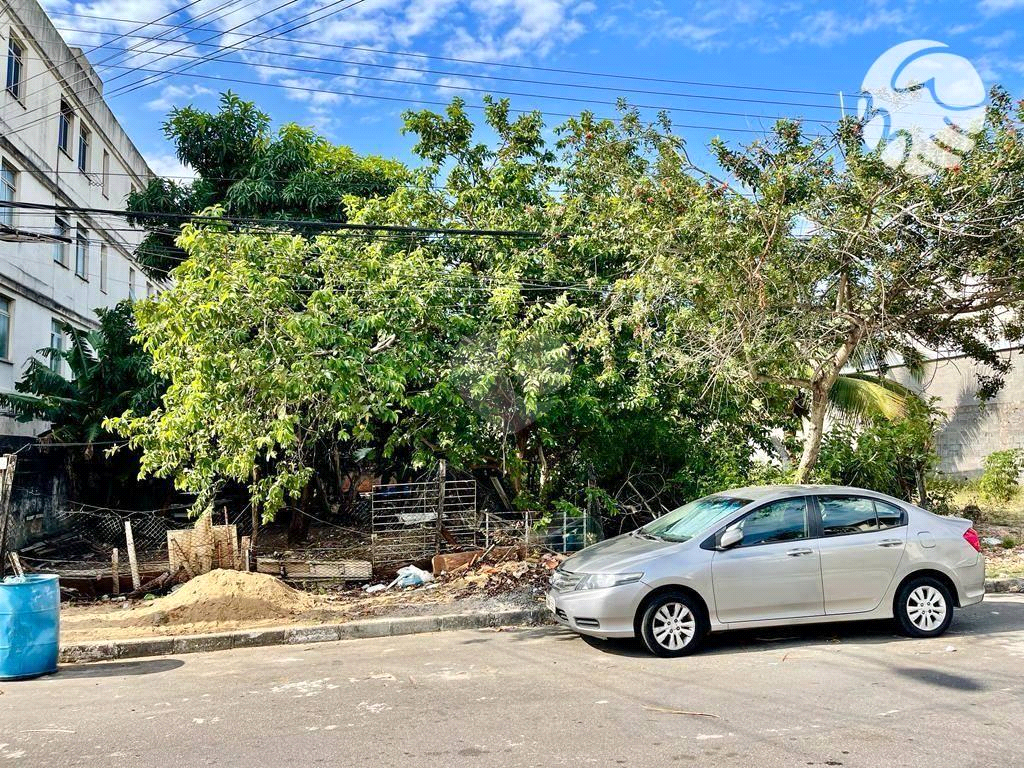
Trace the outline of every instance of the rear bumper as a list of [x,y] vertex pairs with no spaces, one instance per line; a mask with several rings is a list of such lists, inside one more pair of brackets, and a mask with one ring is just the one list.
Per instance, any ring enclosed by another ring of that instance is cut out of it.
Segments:
[[634,636],[634,618],[642,600],[652,589],[641,582],[615,587],[582,591],[570,590],[562,592],[549,590],[546,603],[558,622],[578,633],[600,638],[628,638]]
[[980,603],[984,599],[985,591],[985,561],[983,556],[979,555],[974,563],[967,565],[959,565],[956,569],[958,596],[958,600],[961,607]]

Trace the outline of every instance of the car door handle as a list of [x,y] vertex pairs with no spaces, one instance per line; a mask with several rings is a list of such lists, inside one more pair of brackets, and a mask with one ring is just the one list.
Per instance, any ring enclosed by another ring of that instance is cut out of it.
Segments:
[[813,554],[813,550],[806,548],[800,548],[787,551],[787,555],[791,557],[797,557],[802,556],[809,555]]
[[878,544],[879,547],[884,547],[888,548],[901,546],[905,543],[901,540],[897,539],[888,539],[880,542]]

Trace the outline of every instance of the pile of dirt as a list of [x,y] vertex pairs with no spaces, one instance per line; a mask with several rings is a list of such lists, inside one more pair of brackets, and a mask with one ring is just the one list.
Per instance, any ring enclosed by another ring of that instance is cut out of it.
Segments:
[[318,608],[318,601],[311,595],[291,588],[273,576],[229,570],[213,570],[191,580],[171,594],[148,603],[145,610],[125,622],[125,626],[149,626],[158,624],[234,623],[288,618]]

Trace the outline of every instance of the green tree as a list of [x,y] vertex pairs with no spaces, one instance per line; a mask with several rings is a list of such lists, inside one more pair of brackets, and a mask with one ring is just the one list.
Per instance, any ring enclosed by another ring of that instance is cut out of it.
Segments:
[[581,119],[569,136],[580,148],[577,160],[607,179],[605,193],[581,195],[576,202],[588,222],[595,248],[605,236],[633,241],[636,269],[616,286],[623,297],[621,318],[639,335],[654,339],[667,335],[671,342],[652,346],[673,358],[676,369],[759,392],[788,392],[806,405],[803,448],[795,479],[806,482],[818,458],[829,405],[849,395],[851,379],[839,380],[857,360],[871,359],[883,376],[894,362],[919,363],[922,349],[959,349],[993,371],[980,381],[983,396],[998,388],[1009,363],[995,351],[1003,342],[1024,337],[1020,312],[1024,297],[1023,245],[1018,206],[1024,182],[1023,106],[1012,108],[1005,94],[995,91],[984,129],[958,166],[921,177],[884,164],[878,153],[865,150],[857,123],[845,120],[832,139],[806,135],[799,124],[781,121],[766,139],[735,149],[716,141],[719,175],[693,167],[667,121],[652,126]]
[[[190,106],[173,109],[163,126],[164,135],[174,144],[177,158],[197,172],[197,180],[187,184],[160,177],[152,179],[144,190],[128,195],[129,222],[149,230],[137,253],[138,262],[152,275],[162,279],[184,256],[174,242],[182,217],[217,204],[229,215],[264,219],[345,221],[347,214],[346,198],[387,195],[406,179],[406,171],[400,163],[373,156],[359,156],[346,146],[336,146],[309,129],[288,122],[273,134],[268,114],[229,91],[221,96],[219,112],[211,113]],[[309,231],[320,231],[311,225]]]
[[[246,485],[266,519],[290,500],[320,494],[324,467],[369,462],[383,475],[432,464],[441,457],[460,467],[502,475],[519,505],[543,505],[574,497],[592,472],[609,489],[656,475],[667,499],[714,487],[722,465],[741,471],[773,422],[763,394],[759,403],[735,388],[698,377],[681,380],[668,368],[670,357],[649,348],[663,342],[637,335],[617,318],[616,282],[632,268],[631,238],[610,235],[606,243],[564,234],[583,208],[569,207],[560,187],[593,188],[572,163],[570,145],[548,146],[539,114],[510,118],[507,102],[488,102],[485,119],[494,144],[480,142],[461,102],[455,101],[445,114],[411,113],[405,121],[424,165],[388,195],[347,199],[349,221],[361,224],[418,227],[423,233],[391,234],[275,232],[207,221],[187,225],[177,242],[188,257],[173,271],[174,284],[154,301],[138,304],[139,336],[170,387],[154,413],[128,413],[110,423],[143,452],[143,472],[174,478],[204,504],[218,484],[232,480]],[[533,235],[469,236],[429,234],[437,229],[541,233]]]

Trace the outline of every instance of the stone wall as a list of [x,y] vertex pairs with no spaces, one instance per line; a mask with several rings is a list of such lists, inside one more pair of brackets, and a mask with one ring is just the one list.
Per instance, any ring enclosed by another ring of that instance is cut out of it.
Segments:
[[962,357],[942,358],[928,364],[926,376],[920,385],[915,384],[901,368],[894,368],[891,375],[903,383],[923,391],[925,395],[938,398],[936,405],[946,414],[947,421],[937,436],[937,449],[941,458],[940,468],[943,472],[972,477],[981,472],[983,458],[995,451],[1024,447],[1024,346],[1002,352],[1014,365],[1006,379],[1006,384],[996,397],[983,404],[977,397],[977,374],[989,372],[986,368]]

